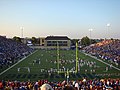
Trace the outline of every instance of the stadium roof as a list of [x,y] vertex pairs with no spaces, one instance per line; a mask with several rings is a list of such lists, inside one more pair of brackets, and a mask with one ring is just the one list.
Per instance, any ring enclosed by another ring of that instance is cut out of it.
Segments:
[[71,40],[66,36],[48,36],[44,39],[47,40]]

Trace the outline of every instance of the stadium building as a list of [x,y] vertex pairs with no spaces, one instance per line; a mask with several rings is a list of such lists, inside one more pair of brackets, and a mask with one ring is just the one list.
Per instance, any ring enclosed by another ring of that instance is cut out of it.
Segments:
[[59,49],[70,49],[71,44],[71,40],[66,36],[47,36],[45,39],[44,46],[48,49],[56,49],[57,45],[61,48]]

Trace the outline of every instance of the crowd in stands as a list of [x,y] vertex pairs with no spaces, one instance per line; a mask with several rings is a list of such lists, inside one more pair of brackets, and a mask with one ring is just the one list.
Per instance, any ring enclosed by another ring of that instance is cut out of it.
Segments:
[[0,67],[1,69],[5,66],[9,67],[11,65],[19,60],[33,51],[32,49],[31,49],[27,46],[19,42],[15,41],[11,39],[7,39],[6,37],[0,36]]
[[105,40],[103,41],[90,46],[84,48],[84,50],[85,52],[93,55],[100,58],[105,60],[109,60],[115,62],[116,65],[120,64],[120,40]]
[[87,80],[86,78],[82,78],[84,79],[74,81],[73,79],[73,81],[71,80],[67,82],[66,80],[62,81],[50,82],[47,80],[40,80],[31,82],[31,81],[22,82],[18,81],[0,81],[0,90],[120,90],[120,79],[115,79],[107,78],[109,79],[104,79],[98,80],[100,79]]
[[[116,79],[110,79],[112,78],[104,79],[95,79],[91,80],[84,78],[83,79],[77,80],[68,80],[68,83],[66,80],[62,81],[50,81],[46,80],[30,81],[15,81],[7,80],[9,81],[0,80],[0,90],[120,90],[120,78]],[[32,52],[33,50],[31,49],[27,46],[21,43],[15,41],[11,39],[8,39],[4,37],[0,36],[0,68],[3,68],[4,64],[5,66],[9,66]],[[120,40],[105,40],[103,41],[90,46],[84,48],[84,51],[102,59],[110,60],[118,64],[120,64]],[[88,61],[84,62],[84,60],[80,60],[79,64],[80,62],[81,67],[86,63],[89,67],[96,65],[96,63],[94,62],[90,62]],[[60,60],[62,63],[66,63],[66,64],[70,63],[74,63],[74,60],[69,61],[69,62]],[[38,63],[40,64],[40,59],[38,59]],[[35,63],[36,62],[37,64],[37,61],[33,62]],[[51,63],[53,63],[52,61],[51,59]],[[48,62],[48,60],[45,61]],[[54,63],[56,63],[55,61]]]

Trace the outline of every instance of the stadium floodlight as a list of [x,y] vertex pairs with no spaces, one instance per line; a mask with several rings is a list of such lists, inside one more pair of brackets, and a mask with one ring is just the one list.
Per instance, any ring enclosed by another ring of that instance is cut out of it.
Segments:
[[[109,33],[109,29],[111,25],[110,23],[106,23],[108,24],[106,25],[108,30]],[[106,34],[107,34],[107,33],[106,32]]]
[[91,33],[93,30],[94,29],[89,29],[90,33],[90,39],[91,37]]
[[91,33],[93,30],[94,29],[89,29],[90,35],[90,45],[91,43],[92,36]]
[[109,24],[108,22],[107,27],[110,27],[110,23]]

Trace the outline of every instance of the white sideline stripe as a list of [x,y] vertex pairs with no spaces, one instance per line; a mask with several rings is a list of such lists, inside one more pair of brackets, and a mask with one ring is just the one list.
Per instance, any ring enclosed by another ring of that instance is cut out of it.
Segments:
[[[87,54],[89,56],[105,64],[109,66],[111,65],[97,58],[96,57],[89,54]],[[120,69],[112,65],[113,68],[118,70],[119,72],[120,70]],[[85,54],[87,53],[83,53]]]
[[13,65],[2,72],[0,74],[1,75],[7,71],[12,68],[16,65],[20,63],[22,61],[31,55],[38,51],[37,49],[36,51],[35,51],[26,57],[23,58]]

